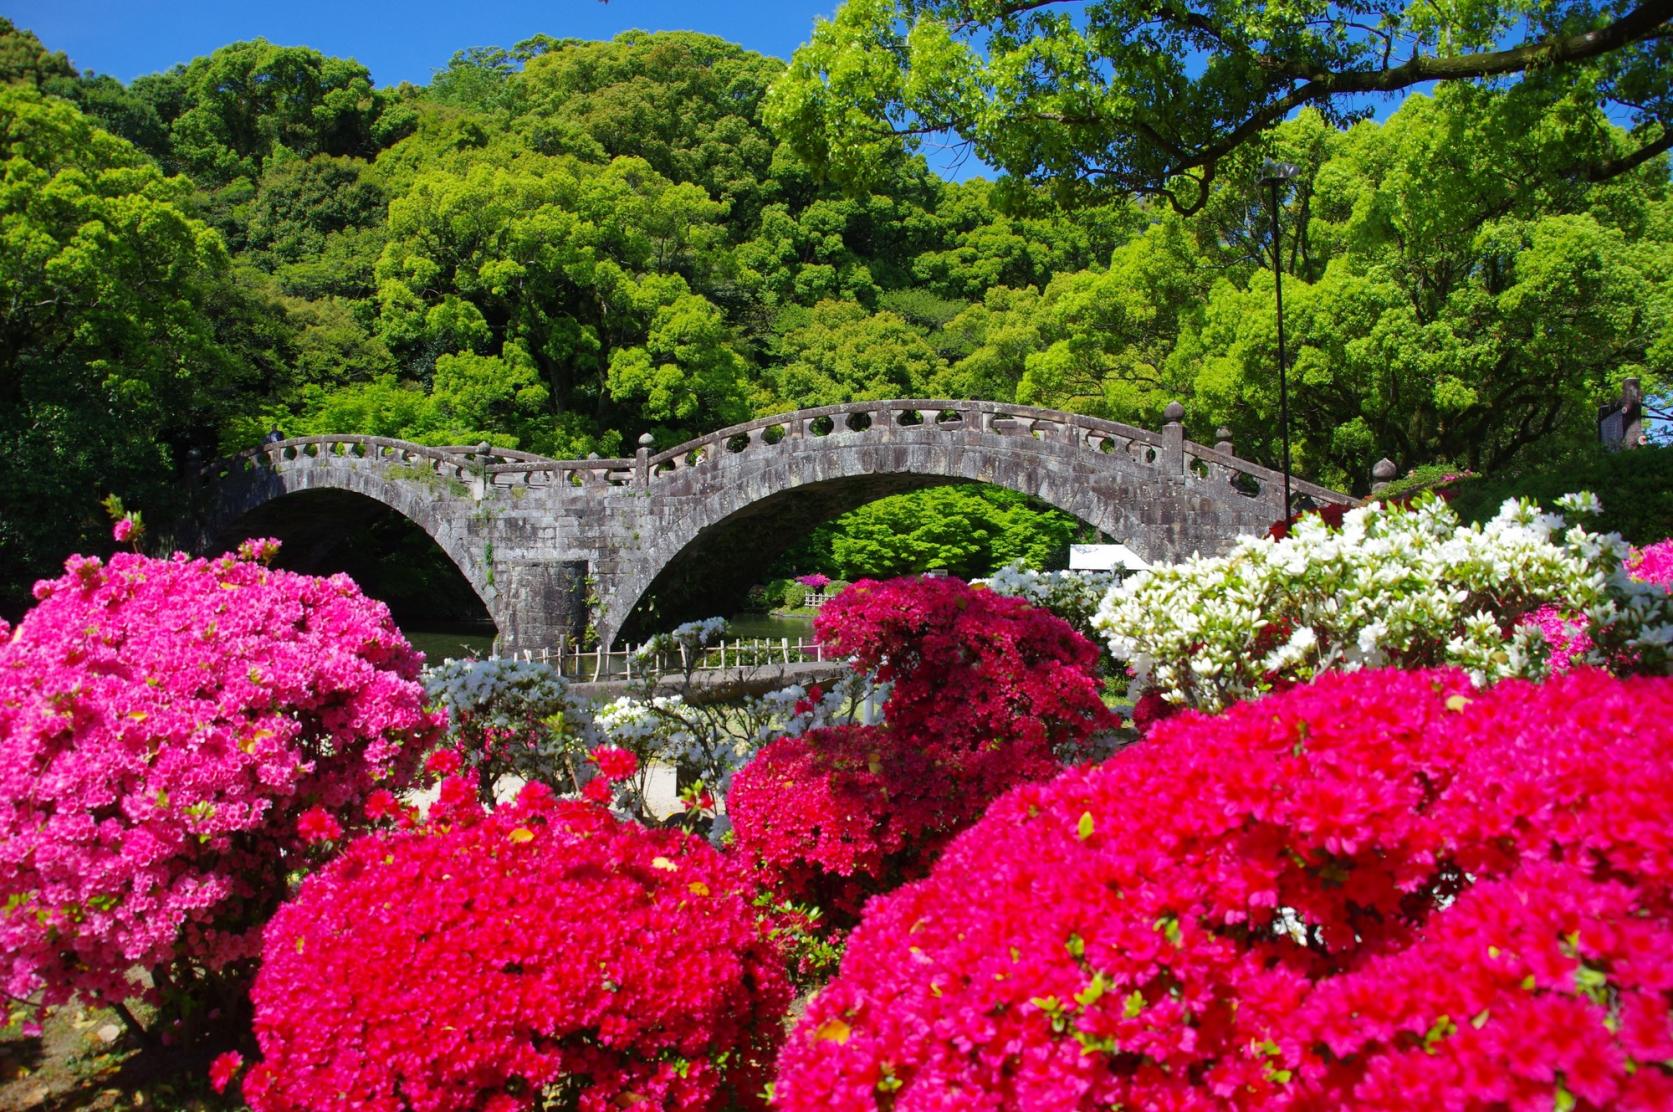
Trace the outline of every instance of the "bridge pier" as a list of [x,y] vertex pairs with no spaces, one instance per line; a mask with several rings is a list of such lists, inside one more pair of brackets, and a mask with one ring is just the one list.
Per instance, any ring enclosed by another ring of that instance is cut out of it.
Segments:
[[560,560],[523,562],[495,561],[491,582],[483,590],[498,630],[497,650],[507,655],[555,647],[562,641],[581,644],[587,632],[589,613],[587,562],[582,560]]

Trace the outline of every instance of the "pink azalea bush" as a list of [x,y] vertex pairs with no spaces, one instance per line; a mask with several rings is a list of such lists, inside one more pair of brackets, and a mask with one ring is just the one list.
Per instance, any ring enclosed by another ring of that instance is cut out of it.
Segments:
[[1018,782],[1051,777],[1081,753],[1091,733],[1117,724],[1099,698],[1096,647],[1044,609],[949,578],[858,582],[822,609],[815,631],[826,644],[891,686],[883,707],[884,725],[835,727],[770,742],[734,779],[726,801],[738,850],[760,863],[781,895],[851,917],[865,897],[923,872],[946,839],[975,820],[989,803]]
[[[1556,604],[1546,604],[1523,618],[1520,623],[1539,629],[1549,646],[1549,667],[1554,672],[1563,672],[1583,661],[1594,645],[1588,630],[1589,622],[1584,614],[1577,615]],[[1673,591],[1673,538],[1642,548],[1633,548],[1622,566],[1622,570],[1632,579]]]
[[1673,590],[1673,537],[1642,548],[1635,549],[1625,562],[1625,568],[1633,578]]
[[38,602],[0,649],[0,893],[0,973],[11,998],[57,1004],[73,996],[112,1004],[142,992],[128,975],[135,966],[149,969],[158,988],[184,991],[220,975],[238,984],[259,948],[260,928],[285,894],[285,874],[306,862],[308,845],[365,825],[364,805],[378,787],[402,785],[437,724],[425,711],[416,675],[422,661],[391,623],[386,607],[363,596],[346,576],[322,579],[271,570],[255,560],[275,547],[262,541],[220,559],[71,558],[62,577],[35,585]]
[[946,850],[929,879],[869,903],[835,981],[814,1000],[781,1055],[776,1106],[797,1110],[1200,1108],[1666,1109],[1673,1106],[1673,737],[1673,680],[1578,671],[1540,685],[1514,679],[1479,693],[1462,673],[1388,670],[1329,675],[1210,718],[1191,711],[1158,725],[1147,742],[1047,783],[1019,786]]
[[744,876],[706,843],[687,834],[619,822],[600,806],[556,799],[545,785],[529,784],[514,803],[484,814],[469,776],[448,780],[426,827],[361,839],[304,885],[267,928],[263,966],[254,986],[255,1030],[262,1056],[243,1081],[243,1094],[256,1112],[337,1108],[425,1111],[562,1107],[592,1112],[621,1109],[758,1108],[790,995],[779,956],[757,933]]

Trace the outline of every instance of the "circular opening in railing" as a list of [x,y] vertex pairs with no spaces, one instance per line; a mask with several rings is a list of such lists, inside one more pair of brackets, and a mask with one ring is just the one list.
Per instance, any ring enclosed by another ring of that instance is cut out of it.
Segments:
[[670,472],[676,469],[676,463],[671,459],[664,460],[657,464],[653,471],[658,474]]
[[1188,465],[1190,471],[1198,477],[1206,479],[1209,475],[1209,468],[1206,462],[1200,458],[1192,457]]
[[808,431],[812,436],[821,437],[830,434],[834,427],[834,422],[830,416],[819,416],[808,423]]
[[688,452],[684,458],[685,465],[689,467],[694,467],[700,464],[709,456],[706,447],[699,447]]
[[319,454],[319,445],[316,443],[309,443],[302,446],[302,450],[303,454],[311,458],[318,458]]
[[1302,494],[1292,499],[1292,508],[1295,513],[1310,512],[1317,512],[1322,508],[1317,500],[1310,495]]
[[568,485],[578,487],[584,484],[580,470],[572,470],[567,473],[567,481]]
[[919,410],[904,410],[897,415],[896,422],[899,426],[908,427],[917,426],[923,424],[923,417]]
[[355,442],[349,445],[349,453],[357,458],[365,458],[366,453],[364,444],[359,442]]
[[725,444],[725,449],[728,453],[733,454],[742,452],[748,448],[751,439],[747,433],[738,433],[728,438]]
[[289,446],[280,450],[279,457],[283,460],[289,461],[297,458],[297,449],[293,446]]
[[763,428],[762,433],[762,442],[768,445],[773,445],[782,441],[786,434],[785,426],[780,423]]
[[1249,497],[1258,497],[1262,491],[1262,485],[1258,479],[1247,473],[1239,471],[1232,474],[1230,484],[1235,491],[1242,495]]
[[1145,447],[1142,452],[1142,459],[1147,463],[1155,463],[1158,457],[1157,449],[1153,447]]
[[869,412],[860,411],[849,414],[845,422],[847,429],[854,432],[861,432],[871,428],[872,418]]
[[1112,453],[1116,450],[1117,444],[1116,440],[1111,437],[1105,436],[1094,439],[1094,444],[1098,451],[1107,454]]
[[949,410],[942,410],[936,417],[936,422],[940,424],[962,423],[963,418],[958,411],[947,409]]

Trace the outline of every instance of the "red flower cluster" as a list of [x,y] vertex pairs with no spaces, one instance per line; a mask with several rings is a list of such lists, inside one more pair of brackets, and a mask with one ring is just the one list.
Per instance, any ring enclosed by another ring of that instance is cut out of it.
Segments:
[[514,804],[483,815],[469,779],[454,779],[430,825],[408,832],[364,837],[304,885],[270,922],[254,992],[255,1032],[263,1054],[242,1085],[255,1112],[346,1107],[419,1111],[546,1108],[545,1099],[590,1112],[634,1106],[655,1109],[757,1108],[790,996],[779,957],[757,933],[743,877],[699,838],[620,823],[594,805],[556,800],[548,788],[531,783]]
[[[305,840],[339,837],[380,782],[400,787],[440,722],[424,711],[424,691],[415,681],[422,659],[402,638],[382,604],[366,598],[347,577],[315,578],[270,569],[241,558],[160,560],[120,553],[108,563],[73,556],[63,577],[35,585],[38,603],[0,650],[0,953],[0,988],[21,1001],[41,992],[48,1006],[76,995],[117,1002],[141,990],[128,977],[135,965],[153,969],[185,993],[207,974],[237,978],[260,946],[259,928],[281,899]],[[249,542],[251,556],[271,555],[275,542]]]
[[840,976],[814,1000],[781,1057],[776,1102],[794,1110],[996,1108],[1492,1108],[1667,1109],[1673,1101],[1673,822],[1673,679],[1617,680],[1589,669],[1537,686],[1513,680],[1477,693],[1460,674],[1388,670],[1332,675],[1209,718],[1191,712],[1159,725],[1147,742],[1048,784],[1020,786],[947,850],[928,880],[873,902],[851,938]]
[[1050,612],[950,579],[900,579],[888,582],[860,581],[823,608],[815,626],[822,640],[892,686],[883,708],[885,726],[824,729],[770,743],[736,776],[726,801],[738,848],[765,865],[781,896],[815,902],[829,912],[852,915],[867,896],[921,873],[947,838],[975,820],[992,800],[1017,783],[1054,776],[1094,730],[1117,723],[1099,699],[1095,647]]

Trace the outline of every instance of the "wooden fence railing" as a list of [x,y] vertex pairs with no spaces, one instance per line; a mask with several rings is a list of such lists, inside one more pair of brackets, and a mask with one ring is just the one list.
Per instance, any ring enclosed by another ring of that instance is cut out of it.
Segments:
[[526,650],[515,657],[554,665],[566,677],[590,681],[643,678],[648,675],[683,673],[689,666],[693,672],[724,669],[841,660],[813,638],[724,638],[719,644],[697,650],[695,662],[684,647],[658,652],[644,645],[618,650],[589,649],[563,642],[556,649]]

